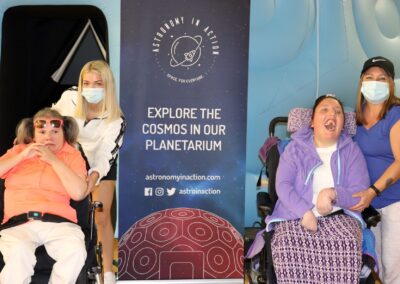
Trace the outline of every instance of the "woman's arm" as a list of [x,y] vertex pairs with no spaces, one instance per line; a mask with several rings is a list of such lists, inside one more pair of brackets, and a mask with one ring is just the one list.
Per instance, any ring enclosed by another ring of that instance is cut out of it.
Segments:
[[374,184],[381,192],[394,183],[400,178],[400,120],[393,125],[390,131],[390,144],[394,158],[393,162],[384,172],[380,177]]
[[[390,131],[390,144],[394,158],[393,162],[384,172],[374,184],[375,187],[381,192],[394,183],[400,178],[400,145],[399,141],[400,133],[400,120],[393,125]],[[368,207],[372,201],[377,195],[373,189],[367,185],[363,190],[353,195],[355,197],[361,198],[357,204],[350,208],[352,210],[361,211]]]
[[73,87],[63,92],[60,98],[57,102],[52,105],[52,108],[58,111],[63,115],[66,116],[66,115],[74,117],[75,110],[76,104],[77,91],[76,87]]
[[[307,201],[304,197],[304,193],[297,183],[298,175],[301,175],[301,169],[298,168],[297,158],[298,160],[300,156],[296,153],[292,153],[291,148],[286,148],[280,158],[277,171],[276,184],[276,189],[279,200],[278,200],[286,209],[296,216],[301,219],[300,224],[306,229],[312,232],[317,232],[317,219],[312,211],[314,206],[311,200]],[[303,187],[304,181],[301,184]]]
[[[300,158],[298,155],[293,153],[287,148],[283,153],[280,158],[278,167],[277,171],[276,182],[276,191],[279,198],[279,202],[288,210],[293,214],[299,218],[302,218],[307,211],[311,210],[314,206],[311,200],[306,200],[304,195],[299,188],[296,188],[296,181],[297,177],[300,173],[301,169],[297,168],[295,160]],[[292,145],[288,145],[288,147]]]
[[333,209],[333,204],[336,203],[336,192],[335,188],[323,188],[319,193],[317,197],[316,206],[318,213],[324,216],[330,213]]
[[104,177],[110,169],[110,162],[116,159],[123,142],[123,137],[125,130],[126,125],[124,117],[115,121],[109,123],[103,134],[103,138],[96,151],[93,162],[90,169],[89,174],[96,170],[100,178]]
[[341,171],[345,178],[345,183],[342,182],[339,186],[335,186],[336,194],[336,205],[342,208],[354,210],[353,206],[360,202],[360,198],[354,194],[366,188],[370,185],[370,181],[369,177],[368,170],[364,156],[361,151],[358,145],[354,141],[353,144],[349,146],[352,147],[348,153],[347,152],[347,157],[342,157],[342,167],[347,170],[345,172]]
[[6,154],[3,155],[0,159],[0,175],[1,177],[21,162],[26,159],[34,157],[37,153],[37,144],[33,143],[20,152],[16,152],[17,147],[22,147],[20,146],[15,146],[15,147],[8,150]]
[[99,181],[99,177],[100,177],[98,172],[96,171],[91,171],[88,177],[87,178],[87,187],[89,192],[93,192],[95,190],[97,182]]
[[[51,165],[56,174],[60,178],[61,182],[69,195],[72,199],[78,201],[84,199],[88,193],[86,180],[85,173],[79,174],[72,170],[72,168],[68,166],[60,159],[50,150],[46,146],[41,146],[38,155],[41,160]],[[72,161],[72,164],[77,163],[84,163],[84,161],[81,156],[77,154]],[[82,159],[81,161],[77,160],[78,158]],[[84,166],[78,167],[84,169]]]

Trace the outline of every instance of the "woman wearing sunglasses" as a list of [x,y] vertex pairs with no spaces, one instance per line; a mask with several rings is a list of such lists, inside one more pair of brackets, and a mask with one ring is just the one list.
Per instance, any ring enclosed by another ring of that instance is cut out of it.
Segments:
[[38,246],[44,245],[48,253],[55,261],[49,283],[75,283],[84,264],[86,257],[86,251],[83,232],[77,222],[76,212],[70,205],[70,200],[82,200],[87,195],[86,172],[86,165],[80,153],[74,146],[78,132],[78,128],[73,118],[62,117],[57,111],[48,108],[40,111],[31,119],[24,119],[19,125],[17,132],[17,144],[0,157],[0,177],[5,180],[4,203],[4,217],[1,227],[0,250],[3,255],[5,265],[0,274],[0,283],[30,283],[36,261],[35,251]]
[[79,128],[78,142],[81,144],[90,165],[88,180],[88,189],[92,191],[93,199],[103,202],[103,212],[96,212],[96,221],[99,242],[102,242],[103,252],[104,284],[115,284],[115,276],[112,271],[114,236],[114,232],[111,219],[111,211],[117,174],[117,156],[122,143],[125,126],[125,120],[116,98],[114,81],[112,73],[107,63],[100,60],[86,62],[80,73],[78,88],[72,88],[64,92],[59,100],[53,107],[65,115],[73,116],[77,121]]

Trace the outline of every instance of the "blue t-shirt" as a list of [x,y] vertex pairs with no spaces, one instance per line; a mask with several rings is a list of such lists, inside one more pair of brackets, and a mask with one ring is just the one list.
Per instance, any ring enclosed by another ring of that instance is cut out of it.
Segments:
[[[370,177],[371,183],[374,183],[393,162],[394,158],[391,148],[390,141],[390,130],[396,122],[400,120],[400,106],[393,106],[382,120],[378,121],[374,126],[367,130],[364,126],[357,126],[357,131],[354,139],[360,147],[365,157]],[[385,189],[380,196],[373,199],[372,204],[375,208],[382,208],[400,200],[400,181],[397,182]]]

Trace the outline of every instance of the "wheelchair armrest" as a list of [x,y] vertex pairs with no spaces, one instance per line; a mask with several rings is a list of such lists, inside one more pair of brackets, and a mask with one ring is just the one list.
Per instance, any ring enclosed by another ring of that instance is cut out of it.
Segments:
[[371,206],[370,206],[366,208],[361,213],[363,218],[366,223],[368,228],[373,227],[374,227],[379,223],[381,219],[381,215],[380,214],[376,209]]
[[260,192],[258,193],[257,194],[257,207],[260,217],[264,218],[272,213],[274,206],[274,205],[271,200],[269,193],[265,192]]

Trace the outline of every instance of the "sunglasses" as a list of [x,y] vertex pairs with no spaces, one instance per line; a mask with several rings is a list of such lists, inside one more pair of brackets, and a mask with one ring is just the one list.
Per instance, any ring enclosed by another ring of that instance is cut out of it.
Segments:
[[40,129],[50,128],[53,129],[58,129],[62,127],[64,122],[63,121],[62,119],[39,119],[34,121],[34,127]]

